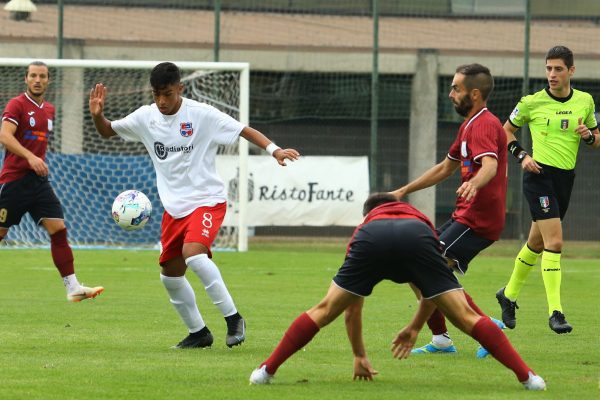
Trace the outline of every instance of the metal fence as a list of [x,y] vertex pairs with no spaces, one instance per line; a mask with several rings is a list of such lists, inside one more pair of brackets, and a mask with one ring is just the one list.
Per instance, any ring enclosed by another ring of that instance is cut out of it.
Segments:
[[[544,86],[544,53],[558,43],[574,50],[576,69],[573,85],[592,94],[596,104],[600,103],[600,49],[595,42],[600,35],[600,1],[576,0],[560,3],[549,0],[419,0],[333,0],[324,2],[313,0],[174,0],[167,2],[155,0],[37,0],[38,10],[31,14],[30,21],[12,21],[4,11],[0,39],[0,57],[139,59],[201,61],[248,61],[251,65],[251,124],[279,143],[299,148],[305,155],[370,155],[372,190],[391,190],[406,182],[409,175],[408,151],[411,109],[415,102],[414,79],[420,54],[424,51],[435,54],[436,69],[437,104],[431,115],[437,122],[437,161],[444,157],[461,121],[446,98],[456,65],[477,61],[491,68],[497,86],[488,106],[503,122],[523,94],[538,90]],[[565,225],[565,239],[600,240],[600,213],[596,208],[600,174],[593,173],[598,155],[583,146],[579,156],[574,193]],[[510,159],[508,217],[504,238],[519,238],[528,232],[528,215],[523,208],[519,169]],[[454,177],[436,187],[436,216],[439,222],[448,217],[453,205],[458,178]],[[304,232],[323,234],[338,233],[338,229],[313,231],[308,228]],[[261,233],[285,232],[271,227],[261,229]]]

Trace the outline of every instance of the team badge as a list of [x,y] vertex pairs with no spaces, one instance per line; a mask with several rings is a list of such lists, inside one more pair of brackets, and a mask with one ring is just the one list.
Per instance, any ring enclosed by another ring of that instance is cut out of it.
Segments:
[[181,123],[180,124],[180,134],[184,137],[188,137],[192,136],[193,132],[192,122],[183,122]]
[[538,198],[543,212],[547,213],[549,210],[549,197],[547,196],[542,196]]
[[462,141],[461,146],[461,156],[466,158],[468,156],[467,147],[467,143],[466,141]]
[[562,130],[567,130],[569,126],[569,120],[567,119],[561,119],[561,125],[560,123],[561,129]]
[[29,120],[29,123],[31,127],[34,127],[36,125],[36,121],[34,117],[32,115]]
[[53,120],[49,119],[48,120],[48,131],[53,131]]

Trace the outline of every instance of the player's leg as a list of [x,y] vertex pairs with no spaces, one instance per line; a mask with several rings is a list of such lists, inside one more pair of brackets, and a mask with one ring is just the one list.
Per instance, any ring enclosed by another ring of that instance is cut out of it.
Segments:
[[542,378],[536,375],[533,371],[522,359],[503,332],[499,329],[497,325],[488,318],[480,315],[471,308],[468,304],[465,296],[460,290],[456,290],[443,293],[431,299],[455,326],[471,336],[476,340],[485,348],[500,362],[515,373],[518,380],[524,384],[527,389],[532,390],[545,390],[545,383]]
[[100,286],[96,287],[88,287],[81,284],[76,277],[74,265],[74,256],[67,237],[67,229],[62,219],[52,218],[43,218],[40,222],[49,235],[50,239],[50,248],[53,261],[63,280],[67,293],[67,299],[72,302],[79,302],[86,299],[94,298],[103,292],[104,288]]
[[544,166],[544,173],[537,174],[525,171],[523,178],[523,194],[528,204],[532,220],[532,224],[526,245],[520,251],[515,260],[513,272],[507,285],[495,294],[502,311],[502,319],[508,328],[514,329],[516,325],[516,313],[517,305],[516,301],[527,277],[531,271],[544,247],[544,241],[538,224],[540,220],[559,217],[559,205],[555,195],[551,167]]
[[185,272],[187,267],[181,254],[160,262],[162,267],[160,277],[161,281],[167,292],[171,303],[188,329],[189,335],[173,347],[176,348],[202,348],[211,346],[213,342],[213,338],[201,315],[197,306],[195,294],[189,282],[185,276]]
[[516,319],[517,299],[527,278],[535,265],[544,247],[544,241],[537,222],[533,221],[531,227],[527,241],[518,254],[514,262],[514,268],[510,278],[506,286],[498,290],[496,297],[501,308],[503,322],[509,329],[514,329],[516,325]]
[[254,384],[260,384],[269,383],[279,367],[290,357],[296,352],[301,349],[312,340],[319,330],[334,320],[350,305],[360,299],[360,297],[340,288],[334,283],[332,283],[324,299],[307,311],[303,313],[295,319],[286,331],[282,339],[272,353],[252,374],[249,381]]
[[[427,324],[432,333],[432,337],[431,342],[421,347],[413,349],[410,353],[417,354],[442,353],[456,353],[456,349],[450,337],[446,327],[444,315],[436,308],[427,321]],[[422,297],[420,290],[413,284],[408,283],[419,301]]]
[[[448,260],[448,265],[456,274],[461,275],[465,274],[468,269],[470,262],[482,251],[494,243],[494,241],[478,235],[467,225],[466,225],[451,219],[438,228],[438,233],[444,256]],[[450,353],[456,351],[446,327],[445,319],[442,313],[436,309],[428,320],[427,323],[433,334],[432,342],[420,348],[414,349],[412,353],[420,354],[440,352]]]
[[216,237],[225,215],[226,203],[222,203],[212,207],[201,207],[195,210],[187,219],[188,228],[184,240],[182,254],[187,265],[201,280],[208,295],[224,316],[227,326],[226,345],[230,347],[238,345],[245,341],[246,331],[246,323],[238,311],[222,277],[220,270],[211,258],[210,246]]
[[[384,276],[390,270],[381,265],[380,250],[379,244],[389,240],[390,245],[395,243],[394,226],[384,221],[373,221],[356,231],[351,241],[351,248],[346,256],[343,264],[335,275],[327,293],[323,300],[306,312],[302,314],[291,324],[278,345],[269,358],[262,363],[251,375],[250,382],[254,384],[260,384],[269,383],[277,369],[284,361],[308,343],[316,335],[319,330],[337,318],[347,307],[360,299],[371,294],[375,285],[382,280]],[[399,259],[394,258],[394,264],[399,263]]]
[[[561,222],[564,218],[569,205],[571,195],[574,182],[574,172],[554,169],[551,175],[553,183],[554,194],[558,204],[558,218],[550,218],[538,221],[544,240],[544,251],[542,255],[542,275],[546,292],[547,299],[549,310],[549,327],[558,334],[571,332],[572,326],[567,322],[562,309],[560,294],[562,277],[561,264],[561,254],[563,242],[562,229]],[[553,213],[551,217],[555,217],[557,213]]]
[[96,287],[87,287],[80,284],[75,274],[74,261],[73,253],[67,237],[67,229],[64,222],[64,216],[61,204],[50,184],[48,180],[34,175],[28,175],[27,179],[29,180],[31,193],[33,197],[32,203],[29,209],[29,213],[36,223],[42,225],[49,235],[50,239],[50,248],[53,261],[63,280],[67,293],[67,299],[72,302],[78,302],[90,298],[94,298],[103,292],[104,288],[100,286]]
[[566,320],[562,308],[560,295],[562,275],[560,261],[563,241],[562,240],[562,227],[559,217],[545,220],[539,220],[538,225],[544,240],[544,249],[541,262],[542,276],[546,292],[549,314],[549,325],[552,330],[559,334],[571,332],[572,327]]

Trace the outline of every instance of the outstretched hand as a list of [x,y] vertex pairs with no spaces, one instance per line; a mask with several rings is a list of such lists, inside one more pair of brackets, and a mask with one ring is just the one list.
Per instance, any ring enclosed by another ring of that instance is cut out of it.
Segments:
[[462,183],[462,185],[458,188],[456,192],[459,197],[464,197],[467,202],[474,198],[477,193],[478,190],[474,184],[470,181],[467,181]]
[[411,351],[415,344],[418,337],[419,331],[408,326],[401,329],[394,340],[393,339],[391,350],[394,358],[402,359],[406,359],[410,355]]
[[353,379],[356,380],[369,380],[369,381],[373,380],[373,377],[378,374],[378,371],[374,370],[370,362],[366,356],[361,357],[355,356],[354,361],[354,368]]
[[89,109],[92,116],[97,116],[102,115],[104,106],[104,102],[106,97],[107,88],[101,83],[97,83],[95,87],[91,89],[89,99]]
[[289,148],[291,149],[278,149],[274,151],[273,156],[281,166],[286,166],[285,159],[289,160],[293,162],[294,161],[299,159],[300,155],[300,154],[297,150],[293,149]]

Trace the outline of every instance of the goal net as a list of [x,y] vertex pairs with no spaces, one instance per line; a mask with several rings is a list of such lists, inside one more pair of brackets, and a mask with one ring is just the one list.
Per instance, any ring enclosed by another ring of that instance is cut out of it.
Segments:
[[[47,160],[52,185],[62,203],[71,245],[79,247],[156,247],[160,237],[160,223],[163,211],[156,188],[154,168],[144,146],[140,143],[126,142],[117,137],[105,140],[96,132],[88,110],[89,90],[97,83],[102,83],[109,89],[104,113],[109,120],[121,118],[143,105],[153,103],[149,81],[149,72],[159,61],[81,60],[42,60],[49,66],[51,82],[45,98],[56,106],[56,114],[48,146]],[[210,104],[248,125],[249,91],[249,64],[240,63],[174,62],[181,68],[186,97]],[[245,222],[247,195],[247,166],[248,144],[243,138],[231,146],[220,146],[217,164],[226,159],[228,168],[234,163],[235,175],[224,182],[228,191],[228,208],[226,218],[214,246],[217,249],[247,250],[247,229]],[[113,222],[111,215],[112,203],[117,194],[128,189],[135,189],[146,193],[154,205],[152,219],[141,231],[124,231]],[[2,110],[10,99],[25,91],[24,76],[26,67],[33,59],[0,59],[0,103]],[[26,214],[18,226],[11,226],[4,245],[15,247],[48,246],[48,234]],[[4,158],[4,149],[0,148],[0,167]]]

